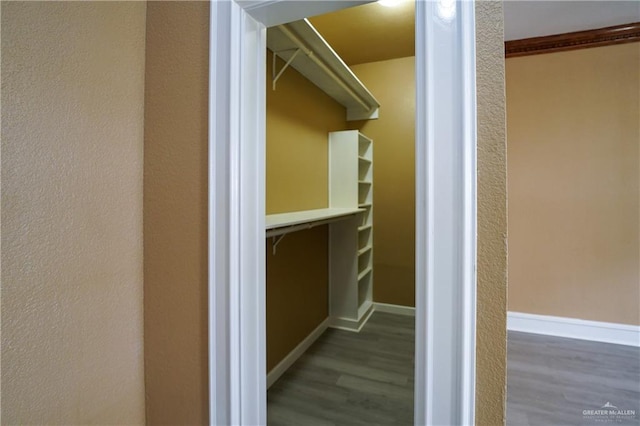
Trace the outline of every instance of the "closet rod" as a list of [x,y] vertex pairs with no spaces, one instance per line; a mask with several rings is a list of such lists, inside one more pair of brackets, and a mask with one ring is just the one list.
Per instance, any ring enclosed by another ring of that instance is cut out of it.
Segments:
[[290,30],[284,25],[279,25],[278,28],[304,52],[308,57],[328,74],[331,78],[354,98],[368,112],[372,111],[375,107],[370,106],[356,93],[330,68],[319,58],[314,55],[313,51],[306,47],[303,41],[301,41],[297,35]]

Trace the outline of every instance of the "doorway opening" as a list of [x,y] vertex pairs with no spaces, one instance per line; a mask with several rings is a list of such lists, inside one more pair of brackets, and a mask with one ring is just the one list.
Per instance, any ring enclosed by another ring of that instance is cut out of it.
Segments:
[[[475,388],[475,40],[473,3],[442,0],[437,2],[417,2],[416,8],[416,318],[415,423],[473,424]],[[265,199],[264,178],[266,28],[354,4],[350,2],[298,2],[294,8],[287,2],[213,2],[211,6],[210,127],[209,290],[210,392],[211,424],[264,424],[266,420],[265,320]]]
[[[413,424],[415,273],[415,68],[414,1],[407,0],[390,9],[377,2],[346,9],[267,29],[266,202],[267,224],[266,261],[268,424],[329,422],[346,424],[358,421]],[[336,215],[338,209],[345,209],[345,215],[325,220],[325,215]]]

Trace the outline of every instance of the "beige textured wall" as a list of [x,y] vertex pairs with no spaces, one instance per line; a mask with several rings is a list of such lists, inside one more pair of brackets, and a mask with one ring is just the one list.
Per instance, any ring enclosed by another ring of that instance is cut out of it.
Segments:
[[[278,82],[276,91],[271,90],[271,52],[267,51],[266,162],[266,208],[268,214],[328,207],[328,132],[345,129],[345,109],[292,68],[287,69]],[[326,225],[318,228],[289,235],[279,244],[276,255],[272,255],[271,240],[267,241],[267,371],[276,365],[328,316],[328,250],[328,235]]]
[[358,129],[374,141],[374,264],[374,301],[407,306],[415,306],[415,57],[409,57],[352,66],[352,70],[375,96],[381,104],[379,119],[348,123],[349,128]]
[[477,210],[477,260],[477,298],[476,425],[494,425],[505,424],[506,351],[507,244],[507,207],[504,58],[502,2],[493,1],[476,2],[477,123],[477,153],[478,159],[477,182],[478,199]]
[[145,334],[145,365],[147,420],[149,424],[204,424],[208,423],[207,254],[207,188],[208,146],[207,125],[208,103],[209,6],[207,2],[149,2],[147,7],[144,164]]
[[636,325],[640,325],[640,274],[639,230],[640,216],[639,158],[640,136],[640,43],[628,44],[509,59],[507,63],[507,97],[509,137],[509,179],[510,209],[509,216],[510,274],[509,310],[513,311]]
[[142,182],[145,3],[2,2],[2,408],[3,424],[141,424],[145,423],[143,369],[143,299]]

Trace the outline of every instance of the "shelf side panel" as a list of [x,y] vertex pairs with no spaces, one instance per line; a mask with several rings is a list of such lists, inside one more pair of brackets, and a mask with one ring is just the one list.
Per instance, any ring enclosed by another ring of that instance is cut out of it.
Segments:
[[329,207],[356,207],[358,204],[358,154],[357,131],[342,131],[329,133]]
[[358,265],[356,256],[358,240],[357,235],[358,218],[352,218],[344,221],[334,223],[329,225],[329,278],[330,282],[329,297],[330,317],[339,318],[345,318],[357,320],[358,308],[358,289],[357,285]]

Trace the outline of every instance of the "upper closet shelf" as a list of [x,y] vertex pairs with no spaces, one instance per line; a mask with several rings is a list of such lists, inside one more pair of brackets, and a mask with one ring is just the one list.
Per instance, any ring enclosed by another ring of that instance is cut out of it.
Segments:
[[276,73],[274,60],[274,84],[289,65],[295,69],[335,100],[347,108],[347,121],[370,119],[378,118],[379,103],[362,83],[310,23],[305,19],[269,28],[267,32],[267,46],[274,54],[286,61],[286,66]]
[[269,237],[287,234],[288,233],[310,228],[343,219],[347,217],[364,211],[363,209],[355,208],[327,208],[293,212],[278,214],[266,215],[266,236]]

